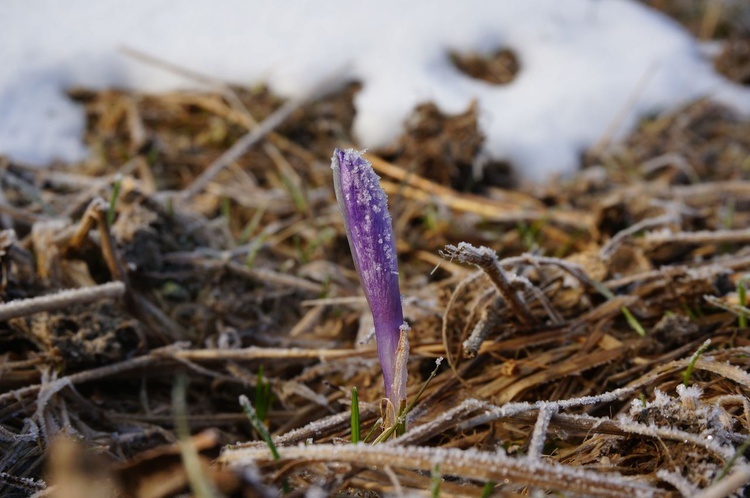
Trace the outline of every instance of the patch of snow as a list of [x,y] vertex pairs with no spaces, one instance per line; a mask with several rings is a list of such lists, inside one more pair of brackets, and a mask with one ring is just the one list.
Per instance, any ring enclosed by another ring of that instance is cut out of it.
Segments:
[[[340,82],[357,79],[365,84],[355,101],[357,113],[353,129],[362,147],[385,145],[400,133],[401,125],[417,103],[432,100],[445,112],[463,112],[474,98],[479,103],[481,127],[487,138],[486,149],[491,157],[511,161],[525,178],[542,180],[557,172],[570,172],[578,166],[580,153],[614,130],[614,138],[622,138],[644,114],[708,96],[750,115],[750,92],[718,76],[696,42],[685,30],[669,19],[632,0],[505,0],[501,2],[433,0],[401,2],[395,0],[329,1],[289,0],[284,2],[228,0],[220,3],[170,0],[36,1],[4,0],[0,6],[0,152],[30,163],[44,164],[56,158],[67,161],[81,160],[86,152],[80,140],[84,122],[82,110],[65,98],[64,90],[76,85],[98,88],[117,86],[152,92],[199,86],[196,82],[128,58],[118,50],[124,45],[226,81],[248,85],[266,81],[274,91],[288,97],[303,95],[335,73]],[[513,49],[520,62],[520,72],[509,85],[495,86],[468,77],[454,68],[448,57],[449,50],[491,52],[499,48]]]

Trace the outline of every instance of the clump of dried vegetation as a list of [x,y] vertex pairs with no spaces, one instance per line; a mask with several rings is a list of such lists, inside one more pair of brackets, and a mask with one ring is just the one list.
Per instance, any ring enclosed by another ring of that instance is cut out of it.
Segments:
[[[359,289],[333,196],[329,158],[334,147],[348,146],[356,84],[312,102],[284,105],[262,88],[240,89],[213,83],[212,91],[153,96],[119,91],[72,91],[89,116],[85,138],[93,153],[87,163],[36,170],[4,159],[0,183],[0,401],[0,492],[5,496],[172,496],[189,491],[198,496],[362,495],[426,490],[444,496],[509,496],[541,490],[595,496],[719,496],[742,489],[750,474],[746,451],[750,442],[750,341],[745,276],[750,264],[750,124],[705,101],[646,121],[622,147],[601,147],[585,159],[590,166],[577,176],[542,187],[510,189],[501,165],[489,165],[477,175],[482,140],[473,111],[446,117],[428,104],[418,111],[398,145],[368,155],[390,196],[412,352],[409,367],[410,400],[445,357],[408,419],[405,434],[376,444],[383,392],[366,303]],[[273,437],[280,459],[260,439],[236,400],[246,394]],[[350,388],[358,387],[362,444],[351,444]]]

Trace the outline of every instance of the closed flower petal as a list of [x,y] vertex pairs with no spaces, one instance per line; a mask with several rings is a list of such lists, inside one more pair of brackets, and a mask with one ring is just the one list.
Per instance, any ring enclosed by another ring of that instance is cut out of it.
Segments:
[[352,149],[343,150],[335,149],[332,159],[335,192],[341,211],[354,262],[373,316],[378,353],[385,384],[386,394],[397,410],[401,399],[392,399],[392,395],[405,396],[405,377],[399,368],[398,380],[396,358],[402,326],[404,322],[399,286],[396,254],[391,219],[387,206],[387,198],[379,183],[379,179],[369,162],[362,157],[361,153]]

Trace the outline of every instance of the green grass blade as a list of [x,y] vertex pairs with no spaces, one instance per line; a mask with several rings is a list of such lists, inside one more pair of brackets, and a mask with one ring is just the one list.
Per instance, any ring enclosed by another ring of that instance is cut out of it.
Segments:
[[439,498],[440,494],[440,486],[442,475],[440,471],[440,466],[436,463],[432,470],[431,477],[431,498]]
[[354,445],[360,442],[360,416],[359,409],[358,392],[356,387],[352,387],[351,394],[351,440]]
[[690,385],[690,379],[696,362],[703,353],[707,350],[711,343],[711,339],[707,339],[704,342],[692,356],[690,360],[688,365],[683,374],[683,383],[686,387]]
[[630,326],[639,336],[644,337],[647,335],[646,331],[640,323],[632,313],[626,306],[622,306],[621,311]]
[[267,444],[273,456],[274,460],[279,460],[280,456],[267,428],[258,416],[256,411],[247,396],[241,395],[239,398],[239,402],[253,427]]

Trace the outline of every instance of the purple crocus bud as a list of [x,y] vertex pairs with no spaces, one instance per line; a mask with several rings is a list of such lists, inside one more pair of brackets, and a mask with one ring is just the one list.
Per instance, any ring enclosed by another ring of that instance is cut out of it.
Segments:
[[362,157],[361,153],[352,149],[335,149],[332,160],[335,193],[341,211],[355,266],[373,317],[378,354],[384,378],[386,396],[391,402],[395,411],[406,397],[406,371],[404,364],[409,351],[406,339],[407,326],[404,321],[399,287],[397,261],[391,219],[387,206],[387,198],[379,183],[379,179],[369,162]]

